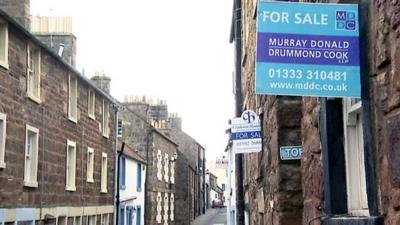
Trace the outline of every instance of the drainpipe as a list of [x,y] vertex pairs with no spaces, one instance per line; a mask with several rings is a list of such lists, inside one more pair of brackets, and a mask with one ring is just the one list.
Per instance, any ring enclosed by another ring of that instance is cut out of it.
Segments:
[[[235,50],[235,111],[235,116],[240,117],[242,113],[243,107],[243,101],[241,79],[241,43],[241,0],[234,0],[234,13],[233,11],[234,19],[234,28]],[[236,168],[235,166],[236,180],[236,186],[237,193],[236,197],[237,211],[236,217],[238,225],[244,225],[244,199],[243,180],[243,176],[242,163],[243,159],[242,154],[235,154],[235,160]]]
[[147,220],[148,214],[147,216],[148,211],[152,211],[147,209],[149,208],[147,207],[153,207],[149,205],[152,203],[151,202],[151,197],[148,197],[149,194],[153,192],[153,190],[148,190],[148,180],[150,171],[149,170],[150,164],[152,172],[154,172],[154,157],[150,163],[149,158],[150,150],[152,154],[153,153],[154,147],[153,136],[154,128],[151,128],[149,131],[148,135],[147,133],[146,152],[146,158],[147,166],[146,171],[145,188],[144,186],[145,191],[145,195],[144,199],[145,203],[144,212],[144,218],[143,218],[145,222],[144,224],[147,224]]
[[119,215],[120,197],[120,190],[119,186],[120,182],[120,178],[119,173],[120,175],[120,158],[122,157],[125,145],[125,142],[122,142],[121,150],[119,153],[117,150],[117,158],[116,163],[117,173],[116,178],[117,182],[116,186],[116,214],[115,212],[116,218],[116,223],[114,224],[118,225],[119,223]]
[[43,212],[43,204],[44,184],[44,180],[45,158],[45,152],[44,154],[45,148],[45,108],[42,106],[42,146],[42,150],[41,161],[42,159],[41,168],[41,178],[40,197],[40,214],[39,218],[40,222],[42,220]]
[[[118,129],[118,113],[119,109],[118,105],[112,105],[114,110],[114,116],[115,122],[114,120],[115,130],[114,134],[115,142],[115,153],[114,157],[115,161],[114,164],[114,168],[116,168],[114,171],[114,178],[113,180],[118,182],[114,182],[114,187],[113,185],[114,191],[113,189],[114,196],[113,194],[114,199],[113,200],[115,205],[113,206],[117,206],[117,199],[119,202],[119,166],[118,153],[117,148],[118,150],[118,133],[117,135]],[[113,215],[113,224],[117,224],[118,219],[117,214],[118,212],[119,214],[119,208],[115,208],[114,211],[115,212]],[[118,193],[118,198],[117,196]]]

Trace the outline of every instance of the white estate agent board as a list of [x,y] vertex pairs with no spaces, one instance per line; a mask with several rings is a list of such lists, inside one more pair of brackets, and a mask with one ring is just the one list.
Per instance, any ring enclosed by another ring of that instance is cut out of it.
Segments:
[[233,143],[232,147],[235,154],[256,152],[260,152],[262,147],[262,139],[260,121],[258,116],[254,111],[247,110],[242,113],[241,117],[236,118],[232,119],[231,126],[232,124],[231,135],[231,139]]

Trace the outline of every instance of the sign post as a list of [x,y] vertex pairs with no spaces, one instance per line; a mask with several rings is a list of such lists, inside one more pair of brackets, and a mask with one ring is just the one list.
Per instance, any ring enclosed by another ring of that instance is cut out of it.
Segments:
[[231,126],[232,124],[232,131],[231,138],[233,143],[232,146],[234,153],[238,154],[243,153],[260,152],[262,145],[262,138],[260,122],[258,115],[253,111],[247,110],[242,113],[241,117],[232,119]]
[[360,81],[358,5],[346,4],[326,4],[283,2],[268,2],[260,0],[258,8],[257,29],[256,83],[256,94],[332,97],[352,97],[359,98],[361,93]]

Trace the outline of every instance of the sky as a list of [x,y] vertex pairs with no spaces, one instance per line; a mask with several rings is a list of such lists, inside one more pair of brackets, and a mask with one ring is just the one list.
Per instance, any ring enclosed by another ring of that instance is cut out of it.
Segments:
[[232,93],[232,75],[234,67],[234,46],[229,43],[233,0],[155,0],[149,1],[133,0],[31,0],[31,14],[46,16],[71,16],[73,20],[73,32],[77,38],[77,64],[78,70],[85,69],[85,75],[89,77],[93,75],[95,70],[104,70],[105,74],[111,78],[111,94],[121,101],[128,95],[146,96],[155,99],[167,100],[169,112],[176,112],[183,120],[183,130],[205,147],[207,160],[215,160],[216,156],[222,155],[228,140],[225,130],[228,126],[228,120],[234,116],[234,97]]

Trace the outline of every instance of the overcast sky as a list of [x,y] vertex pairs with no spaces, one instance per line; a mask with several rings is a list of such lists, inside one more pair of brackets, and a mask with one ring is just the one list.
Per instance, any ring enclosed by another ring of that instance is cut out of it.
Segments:
[[121,101],[125,95],[143,95],[166,100],[169,108],[169,112],[177,112],[183,119],[183,130],[196,139],[206,147],[206,155],[209,160],[214,160],[217,155],[223,154],[228,138],[225,132],[228,121],[234,114],[234,98],[232,93],[233,45],[229,44],[229,38],[233,0],[154,0],[150,1],[132,0],[31,0],[31,15],[73,16],[73,32],[77,38],[77,65],[79,70],[85,69],[86,75],[90,77],[95,70],[104,70],[107,76],[111,77],[111,94]]

